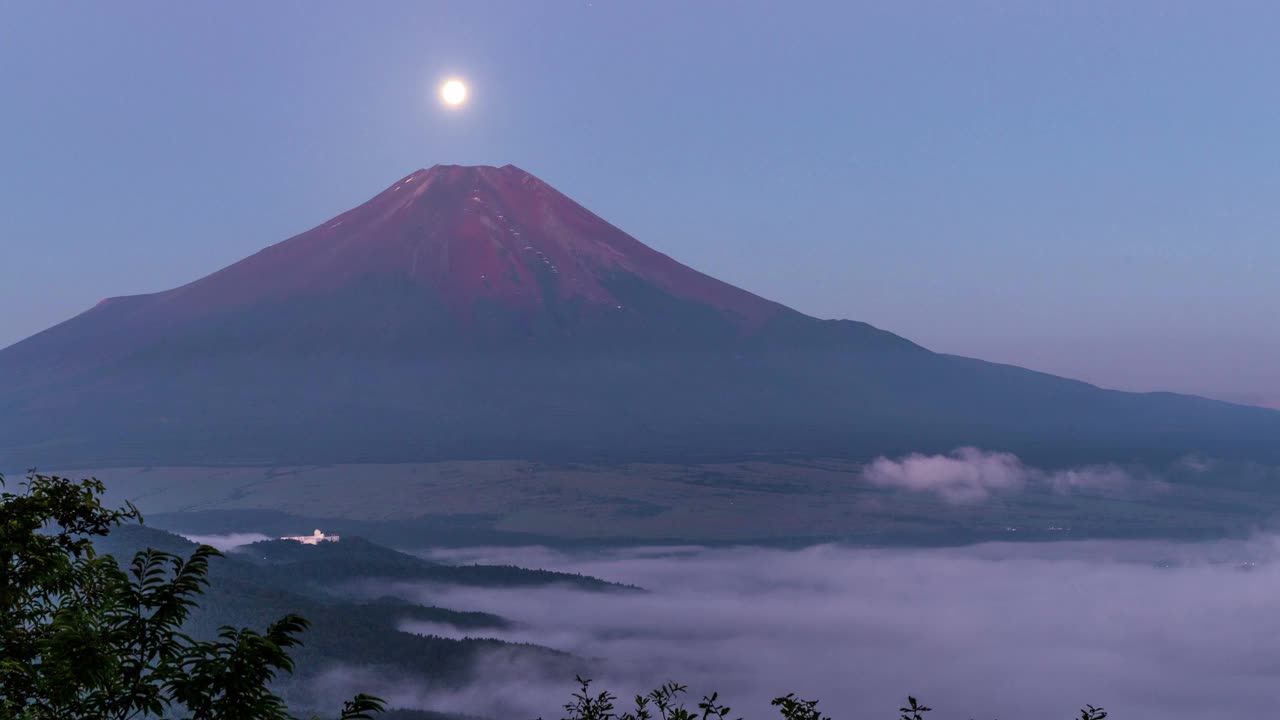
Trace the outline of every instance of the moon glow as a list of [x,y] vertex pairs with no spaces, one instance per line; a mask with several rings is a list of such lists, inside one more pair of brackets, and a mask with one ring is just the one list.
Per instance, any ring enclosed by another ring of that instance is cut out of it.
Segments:
[[441,98],[446,105],[453,106],[458,106],[465,102],[468,92],[466,85],[458,79],[452,79],[447,81],[441,86],[440,93]]

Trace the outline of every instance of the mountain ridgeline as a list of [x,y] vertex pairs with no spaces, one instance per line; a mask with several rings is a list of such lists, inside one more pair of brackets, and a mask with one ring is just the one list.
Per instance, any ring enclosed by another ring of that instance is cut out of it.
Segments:
[[863,322],[818,320],[699,273],[636,241],[533,176],[511,167],[436,166],[404,177],[364,204],[197,281],[165,292],[112,299],[0,352],[0,468],[52,462],[69,467],[178,464],[387,462],[493,458],[564,460],[703,460],[776,456],[862,457],[972,445],[1013,451],[1045,463],[1172,459],[1191,454],[1263,461],[1280,461],[1280,412],[1176,395],[1123,393],[1009,366],[938,354]]
[[[210,564],[210,584],[182,631],[200,639],[212,639],[226,626],[264,627],[287,613],[300,613],[312,623],[301,647],[295,649],[296,673],[279,685],[295,704],[309,707],[314,701],[315,683],[322,683],[326,672],[342,665],[376,667],[391,676],[435,689],[460,688],[473,681],[477,663],[496,652],[520,661],[546,681],[559,681],[589,666],[586,661],[561,651],[535,645],[511,643],[489,637],[514,627],[510,620],[489,613],[418,604],[390,595],[361,599],[355,588],[398,582],[424,588],[459,586],[494,588],[562,586],[601,592],[639,592],[638,588],[616,585],[591,577],[506,566],[448,565],[430,562],[355,538],[310,547],[290,541],[261,542],[230,553]],[[95,540],[97,551],[113,556],[126,569],[136,554],[150,547],[188,558],[197,545],[172,533],[140,525],[124,525]],[[467,637],[459,639],[403,631],[403,626],[410,621],[451,628]]]

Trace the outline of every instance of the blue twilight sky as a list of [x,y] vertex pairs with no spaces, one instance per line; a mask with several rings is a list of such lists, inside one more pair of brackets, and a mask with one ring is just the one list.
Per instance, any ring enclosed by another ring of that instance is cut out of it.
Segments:
[[[651,1],[83,3],[9,0],[0,6],[0,347],[113,296],[161,290],[196,278],[360,203],[411,170],[437,163],[516,164],[533,172],[639,239],[704,271],[817,316],[865,319],[938,350],[1019,364],[1125,389],[1165,388],[1280,406],[1280,4],[1272,2],[657,2]],[[473,98],[462,112],[442,111],[435,88],[450,73],[467,79]]]

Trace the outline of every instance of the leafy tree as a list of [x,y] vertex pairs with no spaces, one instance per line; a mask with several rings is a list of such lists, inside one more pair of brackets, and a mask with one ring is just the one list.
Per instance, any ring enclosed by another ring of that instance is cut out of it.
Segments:
[[[730,708],[719,704],[717,694],[706,696],[697,704],[697,711],[687,710],[679,698],[687,691],[687,687],[670,681],[647,695],[636,695],[634,711],[615,713],[616,696],[606,690],[592,694],[590,687],[591,679],[575,678],[579,688],[572,696],[573,700],[563,706],[568,715],[562,720],[728,720]],[[771,705],[778,708],[784,720],[832,720],[817,709],[818,701],[798,698],[793,692],[772,700]],[[908,696],[906,705],[899,708],[900,720],[924,720],[924,715],[933,709],[922,704],[914,697]],[[1108,717],[1106,710],[1089,705],[1081,711],[1080,720],[1103,720]]]
[[[261,632],[225,627],[215,641],[196,641],[184,633],[182,627],[207,586],[208,561],[221,553],[203,545],[186,557],[152,549],[136,554],[126,573],[111,556],[97,556],[91,541],[121,524],[142,520],[133,504],[112,511],[99,502],[104,486],[95,479],[77,481],[30,472],[19,493],[0,492],[0,720],[34,720],[73,718],[84,720],[128,720],[149,716],[174,716],[196,720],[295,720],[270,685],[279,674],[293,672],[289,650],[309,624],[302,618],[289,614]],[[359,694],[342,707],[342,720],[368,720],[383,708],[380,699]]]
[[908,696],[908,705],[898,708],[901,715],[900,720],[924,720],[923,714],[932,711],[932,708],[925,706],[918,702],[916,698],[912,696]]
[[793,693],[789,693],[785,696],[778,697],[773,700],[771,704],[779,709],[785,720],[832,720],[826,716],[816,709],[818,700],[805,700],[797,698]]

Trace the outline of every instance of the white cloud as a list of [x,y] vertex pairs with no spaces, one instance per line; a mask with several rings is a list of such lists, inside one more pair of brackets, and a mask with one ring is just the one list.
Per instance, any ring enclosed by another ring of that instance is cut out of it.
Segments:
[[1020,491],[1031,486],[1042,487],[1063,494],[1078,490],[1118,490],[1130,487],[1134,480],[1125,469],[1109,465],[1087,466],[1063,470],[1047,471],[1027,466],[1014,454],[1002,452],[990,452],[971,447],[963,447],[948,455],[911,454],[896,460],[884,457],[877,458],[863,468],[863,478],[877,486],[899,488],[915,492],[931,492],[950,503],[963,504],[982,502],[995,493]]
[[864,478],[878,486],[900,488],[921,492],[934,492],[949,502],[968,503],[984,500],[993,492],[1021,489],[1029,479],[1027,469],[1016,456],[1008,453],[990,453],[966,446],[949,455],[932,455],[912,454],[897,460],[881,457],[867,465],[863,473]]
[[274,539],[268,536],[258,533],[230,533],[232,534],[208,535],[184,534],[182,536],[191,541],[200,544],[209,545],[219,550],[226,551],[232,550],[238,547],[261,541]]

